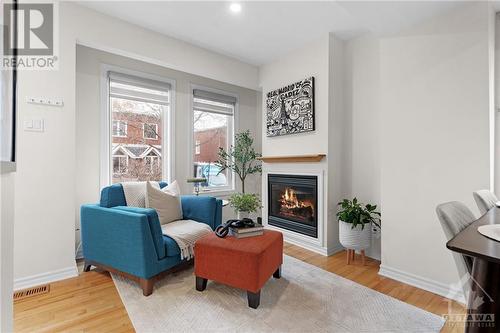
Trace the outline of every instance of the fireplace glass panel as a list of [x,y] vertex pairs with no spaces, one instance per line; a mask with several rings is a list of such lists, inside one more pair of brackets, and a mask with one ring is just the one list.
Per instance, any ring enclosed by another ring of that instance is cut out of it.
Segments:
[[271,209],[271,214],[276,216],[306,224],[313,225],[316,218],[316,198],[312,188],[308,187],[279,184],[272,184],[271,189],[272,204]]
[[317,176],[281,175],[269,175],[268,182],[269,214],[268,218],[269,224],[275,226],[304,234],[310,236],[317,237]]

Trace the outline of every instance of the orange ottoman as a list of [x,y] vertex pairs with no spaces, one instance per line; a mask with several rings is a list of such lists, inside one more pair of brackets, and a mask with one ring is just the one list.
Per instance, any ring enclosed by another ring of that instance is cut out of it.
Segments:
[[254,309],[258,307],[260,302],[260,290],[272,274],[276,278],[280,278],[280,271],[283,260],[283,235],[279,232],[264,229],[264,235],[240,239],[230,236],[221,239],[213,233],[204,237],[197,241],[194,248],[195,260],[196,289],[202,292],[206,287],[208,279],[247,291],[248,305]]

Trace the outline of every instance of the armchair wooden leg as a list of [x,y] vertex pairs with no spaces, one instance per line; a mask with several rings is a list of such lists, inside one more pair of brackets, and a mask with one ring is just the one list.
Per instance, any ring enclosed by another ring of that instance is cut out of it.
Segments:
[[152,294],[154,285],[154,278],[147,279],[141,278],[140,279],[140,285],[143,291],[143,295],[145,296],[149,296]]

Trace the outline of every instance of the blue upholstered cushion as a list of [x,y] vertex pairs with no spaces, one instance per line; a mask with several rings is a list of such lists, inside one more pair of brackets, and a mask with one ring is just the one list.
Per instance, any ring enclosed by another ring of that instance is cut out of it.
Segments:
[[119,182],[118,184],[114,184],[110,186],[104,187],[101,191],[100,206],[102,207],[109,208],[117,206],[126,206],[126,202],[122,186]]
[[83,205],[81,209],[82,235],[83,253],[86,260],[93,261],[142,278],[148,278],[157,274],[176,261],[180,261],[180,257],[173,261],[168,257],[158,260],[154,242],[146,214],[138,214],[134,212],[111,208],[106,208],[95,205]]
[[[117,206],[127,206],[127,205],[122,185],[121,183],[117,183],[110,186],[104,187],[101,192],[100,205],[102,207],[110,208]],[[167,186],[167,182],[159,182],[160,188]]]
[[207,196],[197,196],[190,195],[186,196],[182,196],[181,201],[182,205],[183,217],[185,219],[190,219],[199,222],[206,223],[214,230],[216,226],[215,224],[215,220],[217,209],[217,202],[216,198]]
[[177,243],[171,238],[167,236],[163,235],[163,240],[166,252],[166,257],[180,256],[181,252],[179,247]]
[[139,214],[143,214],[147,216],[152,238],[154,243],[158,259],[162,259],[167,255],[165,251],[164,241],[163,239],[162,232],[159,220],[157,213],[154,209],[149,208],[145,208],[122,206],[117,206],[112,209],[116,209],[135,213]]

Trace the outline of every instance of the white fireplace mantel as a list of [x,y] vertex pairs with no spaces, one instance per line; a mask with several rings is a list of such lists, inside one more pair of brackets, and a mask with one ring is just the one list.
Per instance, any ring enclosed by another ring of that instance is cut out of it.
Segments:
[[307,155],[301,155],[279,156],[264,156],[257,158],[260,160],[266,163],[297,163],[320,162],[325,156],[326,158],[326,154],[311,154]]
[[[282,164],[278,166],[273,164],[265,167],[263,171],[262,194],[263,209],[262,210],[263,224],[266,228],[279,231],[283,233],[285,241],[305,248],[323,255],[329,255],[331,254],[327,247],[326,232],[327,210],[325,196],[325,170],[320,167],[305,166],[301,164]],[[316,176],[318,181],[317,186],[318,195],[317,200],[318,222],[318,235],[316,238],[270,225],[268,223],[268,174],[298,175],[311,176]]]

